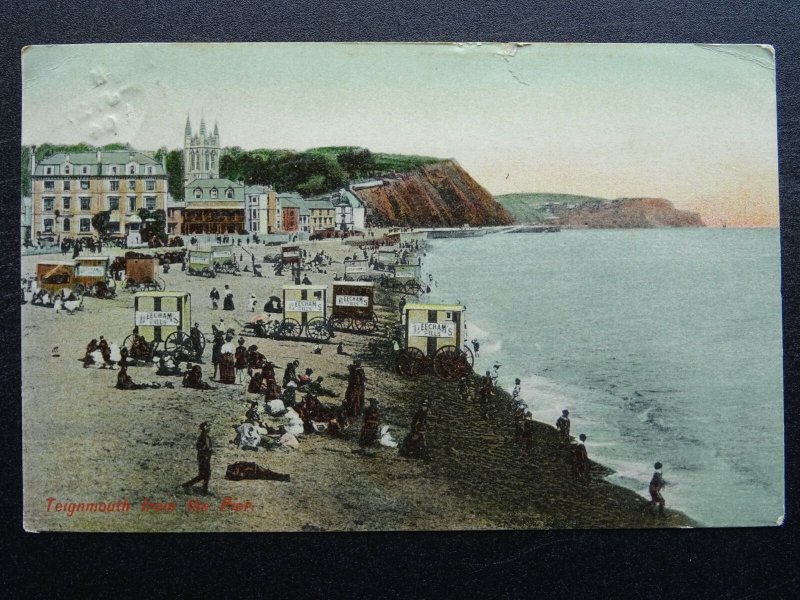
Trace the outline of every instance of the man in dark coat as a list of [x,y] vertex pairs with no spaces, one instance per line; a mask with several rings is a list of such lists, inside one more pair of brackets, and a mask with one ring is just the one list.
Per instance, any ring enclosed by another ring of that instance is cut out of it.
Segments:
[[213,379],[216,379],[218,375],[218,370],[222,347],[225,343],[224,335],[221,330],[215,330],[214,335],[214,339],[212,349],[212,362],[214,369]]
[[234,354],[234,364],[236,371],[236,384],[244,385],[246,375],[248,368],[248,354],[244,338],[238,338],[238,345]]
[[203,381],[201,367],[197,365],[192,366],[192,363],[187,363],[187,370],[183,377],[182,383],[183,387],[188,388],[204,390],[208,390],[215,389],[206,382]]
[[362,413],[364,401],[366,376],[364,370],[361,365],[361,360],[357,358],[348,367],[349,375],[348,382],[348,386],[345,393],[345,414],[350,417],[355,417]]
[[212,447],[212,441],[208,433],[210,425],[207,421],[199,424],[200,433],[196,442],[196,446],[198,467],[198,475],[194,478],[182,484],[183,490],[188,493],[189,489],[196,483],[203,482],[202,494],[208,494],[208,486],[211,474],[210,459],[213,452]]
[[657,505],[659,510],[659,515],[664,516],[665,501],[661,493],[666,484],[663,478],[662,471],[662,464],[658,462],[654,464],[655,471],[651,479],[649,486],[649,492],[651,496],[651,502],[645,507],[652,511]]
[[429,459],[426,437],[427,404],[423,404],[422,406],[413,417],[409,433],[404,440],[399,449],[399,455],[409,458],[421,458],[425,460]]
[[288,363],[284,372],[282,383],[282,385],[285,389],[289,381],[296,381],[296,369],[300,364],[298,360],[295,360],[289,363]]
[[579,434],[579,442],[572,448],[573,468],[573,474],[577,479],[585,481],[588,479],[588,456],[585,444],[587,437],[584,433]]

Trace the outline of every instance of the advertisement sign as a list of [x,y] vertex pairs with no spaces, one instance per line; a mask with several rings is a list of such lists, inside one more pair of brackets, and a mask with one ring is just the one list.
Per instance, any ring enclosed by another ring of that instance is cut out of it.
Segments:
[[366,296],[338,295],[335,299],[335,306],[352,307],[369,307],[369,298]]
[[192,255],[190,259],[190,263],[195,264],[199,264],[208,265],[210,261],[209,257],[204,255],[205,256],[202,256]]
[[77,265],[77,276],[81,276],[102,277],[105,275],[105,270],[104,266]]
[[286,303],[286,312],[324,312],[324,302],[320,299],[314,299],[312,300],[288,300]]
[[418,322],[409,322],[409,336],[414,337],[424,337],[445,338],[454,337],[455,333],[455,323],[451,320],[438,323]]
[[137,311],[135,314],[135,326],[180,326],[180,312],[164,311]]

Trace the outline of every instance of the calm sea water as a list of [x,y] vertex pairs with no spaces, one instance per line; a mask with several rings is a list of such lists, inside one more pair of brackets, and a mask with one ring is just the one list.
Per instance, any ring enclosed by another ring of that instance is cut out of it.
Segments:
[[587,433],[589,455],[617,471],[610,479],[645,496],[654,461],[663,462],[667,504],[710,526],[774,525],[783,513],[783,415],[779,235],[778,229],[679,229],[562,231],[554,234],[491,234],[480,238],[435,240],[424,262],[436,282],[429,297],[432,301],[460,302],[467,306],[468,335],[482,343],[475,370],[486,371],[499,361],[500,384],[510,390],[515,377],[521,377],[523,394],[536,419],[553,424],[563,408],[570,409],[573,434]]

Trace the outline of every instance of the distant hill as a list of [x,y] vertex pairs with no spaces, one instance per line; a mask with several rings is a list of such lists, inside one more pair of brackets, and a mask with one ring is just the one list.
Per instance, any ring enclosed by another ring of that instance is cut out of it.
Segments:
[[612,200],[596,197],[562,194],[530,193],[499,195],[495,199],[511,213],[517,222],[537,224],[545,223],[568,228],[646,228],[669,227],[705,227],[699,214],[676,209],[669,200],[658,198],[621,198]]

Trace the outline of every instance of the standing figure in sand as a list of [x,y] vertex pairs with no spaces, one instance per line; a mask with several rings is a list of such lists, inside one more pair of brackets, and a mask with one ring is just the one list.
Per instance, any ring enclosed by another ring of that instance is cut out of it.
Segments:
[[361,414],[363,409],[364,401],[366,377],[364,370],[361,365],[361,360],[357,358],[348,367],[349,375],[348,382],[348,386],[345,393],[344,406],[346,415],[350,417],[355,417]]
[[650,510],[650,513],[656,505],[658,507],[660,516],[664,516],[665,505],[665,501],[661,493],[666,484],[661,471],[663,466],[660,462],[656,462],[654,466],[655,470],[649,484],[649,492],[651,497],[651,501],[645,508]]
[[363,447],[369,447],[374,445],[378,442],[379,435],[380,417],[377,406],[377,399],[373,398],[368,399],[369,404],[364,411],[362,428],[359,440],[359,445]]
[[478,399],[482,415],[484,419],[488,419],[488,414],[489,404],[492,397],[494,384],[490,372],[487,370],[485,376],[481,377],[478,384]]
[[196,483],[203,482],[202,494],[208,494],[208,487],[211,474],[210,459],[213,452],[212,447],[212,441],[208,433],[210,425],[206,420],[199,425],[200,433],[196,442],[197,459],[198,467],[198,475],[194,478],[182,484],[183,491],[188,493],[189,489]]
[[225,284],[225,288],[223,302],[223,310],[228,311],[233,311],[234,309],[233,293],[230,289],[228,284]]
[[285,369],[282,381],[282,386],[285,388],[290,381],[296,381],[296,368],[300,365],[299,360],[294,360],[294,361],[287,363],[286,369]]
[[212,304],[212,309],[218,309],[218,302],[220,298],[220,294],[218,290],[213,286],[209,296]]
[[235,350],[234,357],[234,364],[236,372],[236,383],[240,385],[244,385],[245,379],[249,365],[248,356],[244,338],[240,337],[238,340],[238,345]]
[[556,420],[556,425],[559,435],[559,447],[563,449],[569,447],[570,441],[570,427],[569,410],[564,409],[561,416]]
[[408,458],[420,458],[425,460],[429,460],[429,456],[426,437],[426,425],[428,410],[428,404],[424,403],[413,417],[409,433],[404,440],[399,449],[399,455]]
[[214,370],[213,379],[217,379],[219,364],[222,352],[222,348],[225,343],[223,331],[215,328],[214,335],[214,339],[212,349],[212,362]]

